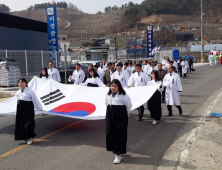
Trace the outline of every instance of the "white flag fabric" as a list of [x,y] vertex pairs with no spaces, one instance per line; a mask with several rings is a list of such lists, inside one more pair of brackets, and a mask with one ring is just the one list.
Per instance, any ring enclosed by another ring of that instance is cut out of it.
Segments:
[[[108,92],[109,88],[107,87],[89,87],[77,85],[65,85],[57,82],[51,79],[44,81],[38,77],[34,77],[28,85],[30,89],[34,91],[43,107],[43,111],[35,111],[36,114],[46,113],[47,114],[56,115],[73,118],[80,119],[92,120],[105,119],[106,111],[105,98]],[[148,86],[132,87],[128,89],[124,88],[126,92],[130,97],[133,105],[132,110],[137,108],[147,102],[158,88],[160,85],[155,85],[153,86]],[[16,114],[17,98],[16,96],[5,102],[0,102],[0,114]]]

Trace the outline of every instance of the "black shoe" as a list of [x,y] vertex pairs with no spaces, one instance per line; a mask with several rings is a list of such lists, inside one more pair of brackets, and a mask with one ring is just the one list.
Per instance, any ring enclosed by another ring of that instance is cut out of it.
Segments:
[[139,117],[138,121],[142,121],[142,119],[143,118]]
[[174,115],[170,114],[165,117],[170,117]]
[[180,117],[182,114],[182,108],[179,112]]

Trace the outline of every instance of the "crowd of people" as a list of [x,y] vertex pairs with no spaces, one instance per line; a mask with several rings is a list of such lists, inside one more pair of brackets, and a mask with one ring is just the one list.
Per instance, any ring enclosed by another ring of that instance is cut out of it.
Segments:
[[[168,111],[167,117],[173,116],[172,107],[174,105],[179,109],[179,115],[182,115],[182,108],[180,105],[180,98],[179,96],[182,91],[181,81],[180,77],[186,77],[188,69],[192,67],[192,63],[188,55],[188,61],[181,58],[177,61],[174,60],[170,61],[168,57],[164,57],[160,63],[151,59],[137,62],[129,60],[123,63],[119,60],[115,62],[107,62],[105,58],[100,64],[100,67],[91,65],[88,66],[88,70],[86,74],[81,68],[79,63],[76,63],[75,68],[76,68],[71,77],[71,81],[76,85],[95,87],[109,87],[109,91],[105,100],[107,108],[105,121],[106,145],[108,151],[112,151],[115,155],[114,163],[117,164],[122,160],[121,155],[126,153],[128,118],[132,105],[131,100],[123,88],[130,88],[134,87],[159,85],[159,87],[153,95],[147,102],[147,103],[137,108],[138,112],[138,120],[142,121],[144,113],[145,105],[147,105],[153,125],[155,125],[161,120],[162,112],[162,108],[161,103],[166,103]],[[35,126],[34,115],[34,108],[39,110],[43,109],[34,92],[28,88],[27,82],[23,77],[18,82],[20,89],[17,93],[18,102],[17,107],[16,121],[15,140],[24,140],[23,144],[32,144],[32,140],[36,135],[34,130]],[[40,76],[43,80],[52,79],[60,83],[61,79],[58,71],[51,61],[49,64],[49,69],[43,68],[42,67]]]

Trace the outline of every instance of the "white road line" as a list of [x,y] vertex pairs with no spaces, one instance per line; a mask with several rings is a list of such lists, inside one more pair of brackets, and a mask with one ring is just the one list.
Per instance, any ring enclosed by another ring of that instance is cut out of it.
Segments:
[[[182,150],[180,154],[180,160],[177,167],[177,170],[179,170],[183,169],[183,166],[186,161],[186,159],[188,155],[193,142],[196,140],[196,136],[197,136],[201,129],[201,127],[198,127],[192,130],[190,135],[188,137],[185,144],[183,146],[181,150]],[[211,113],[212,109],[215,105],[218,100],[219,100],[222,95],[222,91],[221,91],[212,102],[211,102],[206,111],[198,121],[198,123],[199,123],[203,122],[206,118],[207,115]]]

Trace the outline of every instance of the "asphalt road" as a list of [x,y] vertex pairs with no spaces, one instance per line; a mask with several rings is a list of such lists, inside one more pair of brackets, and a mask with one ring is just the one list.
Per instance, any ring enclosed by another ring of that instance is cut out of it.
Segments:
[[183,88],[183,92],[181,96],[181,105],[183,109],[183,116],[179,116],[178,110],[173,106],[174,117],[166,118],[167,112],[166,104],[162,104],[163,114],[161,121],[156,125],[151,125],[152,121],[149,117],[149,113],[146,109],[144,120],[141,122],[137,121],[137,111],[133,111],[129,118],[128,143],[127,153],[124,157],[122,164],[118,165],[113,164],[114,157],[113,153],[106,151],[105,146],[104,120],[95,121],[79,120],[69,118],[65,118],[57,116],[36,116],[36,125],[37,141],[31,146],[21,145],[19,141],[14,141],[14,116],[0,116],[0,169],[30,169],[34,170],[43,169],[51,170],[66,169],[84,170],[97,169],[107,170],[120,169],[134,170],[156,169],[161,161],[164,153],[173,143],[179,132],[187,123],[191,123],[191,120],[195,118],[195,111],[217,90],[221,87],[222,83],[221,73],[222,71],[222,66],[211,67],[208,65],[198,67],[196,71],[189,75],[187,79],[182,79]]

